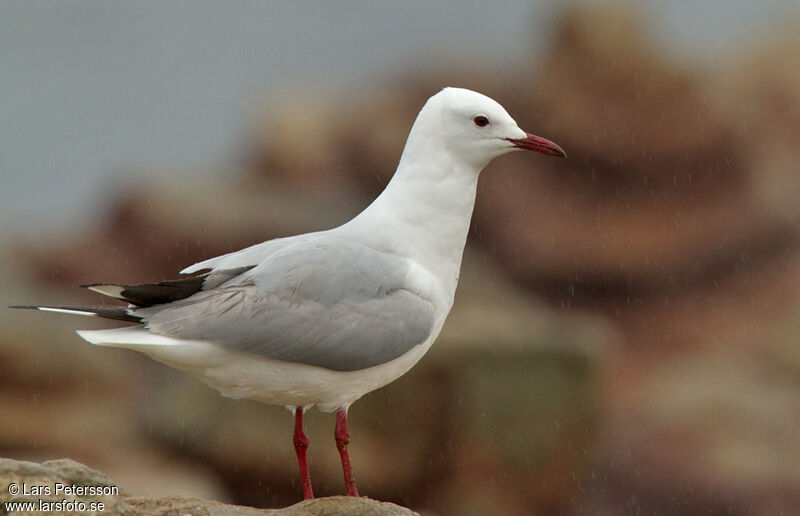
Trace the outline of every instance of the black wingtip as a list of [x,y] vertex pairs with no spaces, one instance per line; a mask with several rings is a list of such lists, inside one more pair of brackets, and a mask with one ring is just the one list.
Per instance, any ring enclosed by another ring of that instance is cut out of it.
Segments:
[[37,309],[40,307],[36,305],[9,305],[8,308],[15,309]]

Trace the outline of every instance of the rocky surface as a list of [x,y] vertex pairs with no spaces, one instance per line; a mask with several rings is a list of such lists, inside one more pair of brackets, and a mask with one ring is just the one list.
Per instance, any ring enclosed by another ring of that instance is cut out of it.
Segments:
[[286,516],[348,516],[413,515],[417,513],[391,503],[380,502],[366,498],[355,498],[339,496],[304,501],[282,509],[259,509],[185,497],[143,498],[131,496],[106,475],[70,459],[52,460],[40,464],[9,459],[0,459],[0,500],[3,504],[0,514],[21,514],[33,512],[37,509],[15,508],[8,504],[33,503],[39,509],[51,514],[74,513],[92,514],[147,515],[191,514],[195,516],[250,516],[263,515]]

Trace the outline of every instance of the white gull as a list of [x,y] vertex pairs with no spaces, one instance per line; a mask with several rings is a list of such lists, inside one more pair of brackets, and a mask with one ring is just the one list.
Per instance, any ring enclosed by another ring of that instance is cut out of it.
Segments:
[[93,284],[88,289],[129,302],[128,307],[25,306],[42,310],[92,315],[138,323],[131,327],[77,332],[92,344],[132,349],[197,377],[226,396],[286,406],[296,414],[294,439],[305,497],[313,497],[306,455],[308,441],[302,428],[302,412],[315,405],[323,411],[337,411],[335,438],[340,452],[348,495],[358,495],[348,457],[347,408],[360,397],[397,379],[419,361],[438,336],[453,303],[480,172],[493,158],[521,148],[564,158],[566,153],[555,143],[522,131],[501,105],[480,93],[458,88],[446,88],[426,101],[413,126],[395,174],[382,194],[360,214],[343,225],[330,230],[271,240],[239,251],[202,261],[181,271],[184,275],[209,269],[202,275],[157,284],[135,285]]

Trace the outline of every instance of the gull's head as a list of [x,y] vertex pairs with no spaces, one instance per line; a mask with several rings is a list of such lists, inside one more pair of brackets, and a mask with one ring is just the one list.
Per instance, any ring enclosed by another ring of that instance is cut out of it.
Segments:
[[429,99],[420,115],[426,114],[423,124],[439,134],[441,144],[445,145],[452,154],[481,168],[494,158],[515,150],[530,150],[553,156],[566,157],[566,153],[554,142],[523,131],[500,104],[487,96],[467,89],[449,87],[444,89]]

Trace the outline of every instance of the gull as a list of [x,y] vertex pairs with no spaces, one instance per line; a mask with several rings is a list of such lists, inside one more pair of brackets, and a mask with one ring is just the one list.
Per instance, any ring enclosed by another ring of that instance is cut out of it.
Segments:
[[347,223],[328,230],[269,240],[241,250],[202,261],[183,269],[180,274],[196,274],[176,280],[140,285],[84,284],[89,290],[127,302],[128,306],[15,306],[126,321],[134,326],[77,332],[91,344],[131,349],[181,371],[192,374],[227,397],[254,400],[287,407],[295,416],[293,440],[300,471],[304,498],[314,498],[306,454],[310,442],[303,430],[303,413],[313,406],[325,412],[336,412],[335,441],[340,454],[347,496],[358,496],[348,449],[347,411],[354,401],[402,376],[423,357],[438,336],[453,303],[481,170],[493,159],[516,150],[527,150],[565,158],[566,154],[555,142],[524,132],[500,104],[485,95],[466,89],[448,87],[427,99],[411,129],[395,173],[383,192],[363,211]]

